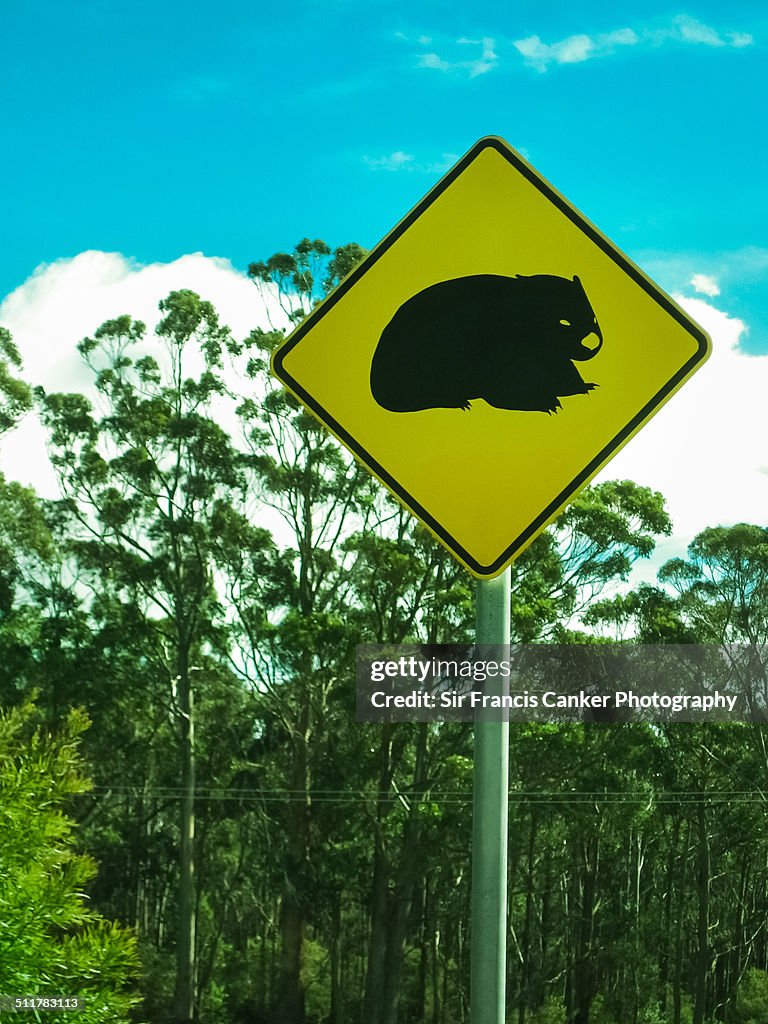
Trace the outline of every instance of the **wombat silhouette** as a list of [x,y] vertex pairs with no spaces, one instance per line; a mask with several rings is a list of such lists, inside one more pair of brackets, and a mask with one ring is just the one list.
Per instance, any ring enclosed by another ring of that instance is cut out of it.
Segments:
[[[376,403],[391,412],[410,412],[433,408],[470,408],[470,400],[482,398],[496,409],[553,412],[561,408],[560,397],[588,393],[598,385],[584,382],[573,362],[592,360],[603,345],[602,333],[580,279],[546,275],[521,276],[475,275],[444,281],[424,289],[402,304],[381,334],[371,365],[370,388]],[[584,343],[592,335],[593,347]]]

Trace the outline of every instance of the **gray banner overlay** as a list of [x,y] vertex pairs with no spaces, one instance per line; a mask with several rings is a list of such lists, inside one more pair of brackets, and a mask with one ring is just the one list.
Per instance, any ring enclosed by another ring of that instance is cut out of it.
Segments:
[[482,645],[358,645],[356,660],[356,720],[363,722],[485,721],[546,722],[768,722],[768,645],[653,645],[600,643],[580,645],[523,644],[504,646]]

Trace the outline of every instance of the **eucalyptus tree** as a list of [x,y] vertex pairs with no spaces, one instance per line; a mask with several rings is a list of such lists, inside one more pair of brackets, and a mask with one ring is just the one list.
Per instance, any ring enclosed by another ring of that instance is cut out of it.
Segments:
[[[320,810],[312,798],[313,783],[328,751],[328,738],[348,713],[339,698],[352,635],[345,621],[352,555],[343,551],[342,540],[375,518],[374,487],[366,474],[295,400],[272,381],[268,371],[268,357],[284,335],[278,327],[270,331],[255,330],[245,344],[248,354],[247,374],[256,397],[242,401],[239,411],[247,445],[250,489],[259,505],[271,508],[283,524],[274,531],[283,537],[282,552],[265,574],[258,533],[245,514],[228,518],[228,528],[240,538],[240,545],[227,547],[227,597],[233,612],[232,631],[236,641],[230,664],[250,686],[266,727],[278,738],[289,798],[276,816],[275,843],[284,879],[278,912],[279,979],[271,1010],[277,1021],[296,1024],[304,1019],[305,995],[302,974],[306,925],[313,900],[313,842]],[[357,245],[342,246],[333,251],[323,241],[303,239],[291,254],[281,253],[249,267],[249,275],[262,293],[267,314],[277,301],[284,322],[298,323],[322,296],[329,293],[363,253]]]
[[53,547],[49,530],[41,504],[32,490],[12,481],[7,481],[0,473],[0,701],[5,704],[13,703],[37,681],[36,667],[42,624],[42,612],[35,588],[40,577],[40,569],[48,563]]
[[[397,1017],[409,919],[433,862],[434,846],[429,843],[436,827],[434,815],[425,814],[432,790],[444,786],[452,756],[468,756],[470,735],[466,727],[437,727],[424,723],[360,728],[367,741],[361,753],[370,801],[366,813],[373,835],[370,893],[370,932],[362,1015],[373,1024],[391,1024]],[[428,644],[469,641],[473,630],[473,587],[467,572],[406,512],[389,498],[379,497],[380,525],[376,533],[358,533],[348,539],[345,548],[354,554],[349,620],[358,642],[391,643],[419,642]]]
[[569,505],[550,530],[561,564],[561,579],[552,592],[561,601],[555,618],[560,624],[552,635],[562,634],[563,612],[578,619],[586,615],[611,584],[627,581],[634,563],[652,555],[659,537],[671,534],[672,524],[661,493],[630,480],[613,480],[589,486]]
[[671,559],[660,570],[659,579],[677,594],[682,615],[704,642],[762,644],[768,643],[768,527],[742,523],[728,527],[720,526],[706,529],[695,537],[688,549],[688,559]]
[[[465,575],[404,512],[383,496],[377,485],[301,407],[267,377],[267,358],[283,336],[278,330],[254,332],[249,341],[253,355],[248,368],[260,400],[244,403],[241,410],[251,449],[256,486],[261,488],[261,500],[277,509],[288,531],[280,621],[254,623],[249,596],[263,575],[250,571],[247,582],[230,572],[238,584],[230,596],[238,611],[241,669],[281,727],[290,752],[286,782],[293,795],[284,812],[283,866],[286,880],[280,906],[281,984],[273,1010],[279,1021],[300,1021],[304,1014],[301,969],[304,930],[318,877],[312,842],[325,813],[311,798],[313,781],[324,776],[330,759],[336,764],[335,787],[359,784],[362,751],[362,730],[349,729],[354,643],[366,639],[448,638],[439,621],[458,621],[465,629],[470,590]],[[324,242],[304,239],[291,254],[280,253],[249,268],[249,274],[267,298],[276,296],[285,318],[297,324],[323,295],[328,294],[364,253],[357,245],[342,246],[332,252]],[[387,971],[391,990],[395,991],[414,879],[402,878],[401,906]],[[374,914],[373,962],[386,947],[381,915]],[[388,885],[389,874],[374,868],[374,892]],[[390,759],[387,729],[379,747],[378,761]],[[351,758],[333,758],[342,735]],[[413,847],[413,821],[406,846]],[[369,965],[369,976],[381,975]]]
[[33,402],[32,390],[29,385],[15,374],[21,367],[22,363],[19,351],[8,329],[0,326],[0,436],[13,428],[21,416],[32,408]]
[[195,883],[196,683],[215,635],[221,609],[216,587],[214,549],[217,516],[242,492],[244,481],[236,453],[221,421],[226,415],[227,392],[222,373],[224,356],[238,349],[211,305],[190,291],[176,291],[160,303],[161,319],[150,339],[144,324],[124,315],[105,323],[78,348],[94,375],[98,410],[81,394],[40,394],[42,414],[51,434],[51,460],[58,472],[63,496],[58,512],[67,519],[71,551],[94,592],[92,611],[96,618],[120,615],[139,637],[145,665],[153,673],[175,728],[179,773],[179,859],[177,957],[174,1010],[177,1021],[189,1021],[195,1016],[197,895]]
[[[669,988],[672,1020],[678,1024],[684,1015],[684,989],[690,981],[693,1021],[699,1024],[713,1013],[726,1018],[733,1012],[738,984],[748,966],[752,945],[762,926],[749,933],[750,909],[744,895],[748,877],[760,859],[746,839],[743,851],[737,847],[747,822],[755,822],[748,801],[758,798],[754,780],[764,778],[768,761],[765,726],[757,721],[750,725],[668,725],[657,731],[663,741],[661,755],[668,768],[665,784],[682,793],[665,807],[660,823],[667,845],[666,883],[675,900],[668,899],[658,928],[662,936],[660,1005],[667,1007]],[[641,585],[633,591],[593,603],[584,618],[589,625],[612,631],[616,636],[643,643],[735,645],[725,649],[736,683],[757,698],[766,686],[765,644],[768,637],[768,530],[758,525],[740,524],[730,527],[712,527],[701,532],[688,547],[688,557],[668,560],[658,573],[660,586]],[[730,788],[739,796],[729,816],[719,792]],[[721,903],[724,882],[730,887],[731,902]],[[752,845],[762,840],[759,829],[753,831]],[[684,921],[689,923],[691,939],[685,934]],[[733,820],[729,827],[722,823],[727,815]]]
[[[33,491],[7,479],[0,473],[0,649],[5,654],[2,663],[7,669],[6,678],[13,690],[24,678],[29,664],[31,621],[34,611],[26,600],[17,608],[15,600],[24,576],[22,563],[27,555],[44,557],[47,544],[46,529],[42,526],[39,506]],[[21,368],[21,357],[10,332],[0,325],[0,436],[11,430],[32,405],[32,391],[28,384],[14,374]]]
[[[724,766],[732,777],[735,768],[740,787],[754,785],[755,777],[763,780],[758,792],[764,791],[768,767],[768,740],[765,723],[765,709],[768,690],[768,664],[765,653],[768,642],[768,527],[744,523],[707,528],[695,537],[688,549],[688,558],[668,560],[659,572],[659,579],[675,595],[680,617],[700,643],[723,645],[738,686],[754,715],[750,726],[721,727],[715,739],[702,734],[697,776],[699,788],[706,789],[706,780],[721,777]],[[716,999],[712,984],[708,984],[713,962],[719,959],[710,937],[712,869],[712,854],[708,823],[713,815],[702,800],[696,820],[698,887],[696,985],[693,1024],[699,1024]],[[724,995],[721,989],[720,1013],[735,1001],[735,987],[746,965],[743,947],[743,918],[737,917],[735,929],[736,963]],[[745,764],[743,739],[748,739],[756,764]],[[736,758],[728,752],[731,745],[742,753]]]

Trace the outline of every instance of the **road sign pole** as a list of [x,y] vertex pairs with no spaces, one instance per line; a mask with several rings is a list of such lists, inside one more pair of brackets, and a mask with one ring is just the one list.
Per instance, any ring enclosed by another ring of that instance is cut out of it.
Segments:
[[[470,1024],[505,1024],[507,893],[508,753],[509,723],[501,721],[481,721],[479,715],[474,727],[474,790],[473,811]],[[508,645],[510,640],[510,568],[491,580],[479,580],[477,585],[476,630],[477,644]]]

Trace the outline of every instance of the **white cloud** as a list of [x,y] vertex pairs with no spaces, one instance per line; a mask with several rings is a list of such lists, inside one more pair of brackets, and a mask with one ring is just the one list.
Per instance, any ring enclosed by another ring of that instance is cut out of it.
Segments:
[[455,41],[457,45],[464,47],[480,47],[480,57],[467,59],[463,58],[451,60],[446,60],[434,52],[419,55],[417,59],[417,67],[454,73],[466,73],[470,79],[487,73],[495,68],[498,62],[494,39],[487,37],[476,39],[462,37]]
[[712,46],[722,46],[726,43],[715,29],[702,23],[691,17],[683,15],[676,18],[675,23],[680,33],[680,37],[683,41]]
[[[514,40],[500,40],[490,37],[475,38],[463,37],[453,40],[442,39],[440,52],[433,50],[417,54],[416,61],[419,68],[475,78],[498,68],[501,64],[499,51],[510,47],[523,58],[524,63],[540,72],[544,72],[554,65],[579,64],[594,59],[608,56],[630,47],[650,48],[672,43],[720,48],[744,48],[754,44],[753,35],[743,31],[721,31],[688,15],[678,15],[670,20],[632,27],[626,26],[596,34],[578,33],[553,42],[546,42],[537,34]],[[394,37],[410,44],[425,46],[432,45],[433,37],[426,35],[412,38],[398,31]],[[467,60],[459,47],[480,47],[480,56]]]
[[[664,493],[676,528],[674,537],[662,543],[658,557],[643,569],[649,579],[660,559],[682,554],[693,536],[707,526],[745,521],[765,523],[768,506],[768,455],[764,441],[768,433],[768,356],[747,356],[738,347],[746,326],[701,298],[676,298],[713,338],[713,354],[708,362],[602,472],[601,479],[629,477]],[[12,331],[25,360],[25,377],[49,390],[88,390],[90,375],[83,367],[75,345],[105,320],[127,312],[153,326],[159,317],[156,304],[173,289],[190,288],[211,301],[237,337],[244,336],[264,318],[263,307],[254,286],[225,260],[192,255],[167,263],[141,267],[116,254],[89,252],[42,267],[0,305],[0,322]],[[13,433],[4,439],[0,460],[2,471],[52,497],[56,483],[46,461],[44,433],[32,415]]]
[[[721,292],[726,294],[743,296],[750,292],[753,299],[765,295],[768,287],[768,249],[755,246],[747,246],[739,249],[704,252],[698,251],[672,253],[665,251],[648,249],[634,251],[633,258],[668,292],[682,292],[698,285],[699,294],[709,294],[700,287],[712,281],[720,291],[709,296],[714,297]],[[753,347],[759,344],[758,338],[765,335],[764,324],[755,321]]]
[[595,48],[595,44],[589,36],[583,35],[577,35],[569,38],[559,45],[559,50],[557,58],[560,63],[577,63],[589,59]]
[[[230,325],[236,338],[244,337],[257,325],[267,326],[258,291],[245,275],[237,272],[227,260],[192,253],[170,263],[139,266],[119,254],[91,251],[38,268],[30,278],[0,303],[0,323],[11,331],[24,360],[23,375],[31,384],[43,386],[47,391],[81,391],[93,398],[92,376],[76,350],[77,343],[105,321],[126,313],[145,322],[150,330],[159,320],[158,302],[175,289],[189,288],[214,304],[223,323]],[[9,477],[30,485],[46,496],[56,495],[55,479],[47,461],[45,433],[36,416],[30,415],[3,442],[0,458],[0,469]],[[279,318],[279,311],[273,306],[272,315]]]
[[428,68],[436,70],[447,71],[451,70],[453,66],[448,62],[442,59],[435,53],[427,53],[419,57],[418,67]]
[[720,289],[715,278],[709,275],[698,273],[691,278],[690,283],[697,292],[704,294],[710,297],[717,297],[720,293]]
[[396,151],[391,154],[379,157],[363,156],[364,163],[372,170],[397,171],[405,171],[432,175],[445,173],[458,159],[458,154],[452,153],[442,153],[440,159],[429,161],[416,161],[415,155],[400,151]]
[[727,39],[732,47],[736,48],[740,48],[754,44],[754,39],[751,34],[742,32],[729,32],[727,35]]
[[614,52],[618,46],[633,46],[640,42],[640,38],[631,28],[622,28],[610,32],[591,36],[584,34],[575,35],[551,44],[544,43],[538,35],[515,41],[513,45],[524,58],[526,62],[540,71],[545,71],[551,63],[564,64],[579,63],[596,57],[605,56]]
[[396,151],[386,156],[378,157],[363,156],[363,160],[370,168],[376,170],[395,171],[400,170],[405,168],[412,169],[413,166],[414,156],[403,151]]
[[752,45],[754,41],[753,37],[750,33],[734,31],[723,33],[687,15],[681,15],[674,19],[673,27],[669,30],[662,30],[660,34],[660,41],[677,38],[685,42],[714,47],[728,46],[738,48]]
[[665,496],[674,526],[674,536],[660,544],[659,555],[646,570],[646,578],[653,578],[655,566],[668,557],[683,555],[692,538],[705,527],[742,522],[768,523],[768,455],[764,441],[768,434],[768,407],[764,401],[768,390],[768,355],[746,356],[738,347],[746,325],[701,299],[676,295],[676,300],[711,335],[714,349],[708,361],[617,456],[601,474],[599,479],[630,478],[658,490]]
[[461,63],[461,66],[465,66],[469,72],[470,78],[484,74],[493,69],[498,61],[498,56],[495,50],[495,43],[493,39],[485,37],[479,40],[466,38],[460,38],[457,42],[464,46],[481,46],[481,57]]
[[724,35],[714,28],[686,15],[677,16],[670,24],[657,27],[644,27],[636,29],[625,27],[596,35],[579,34],[551,43],[545,43],[536,35],[513,41],[512,45],[522,56],[526,64],[541,72],[546,71],[551,65],[581,63],[591,59],[611,55],[620,47],[644,45],[660,45],[671,42],[703,45],[711,47],[729,47],[741,48],[752,44],[753,36],[744,32],[729,32]]

